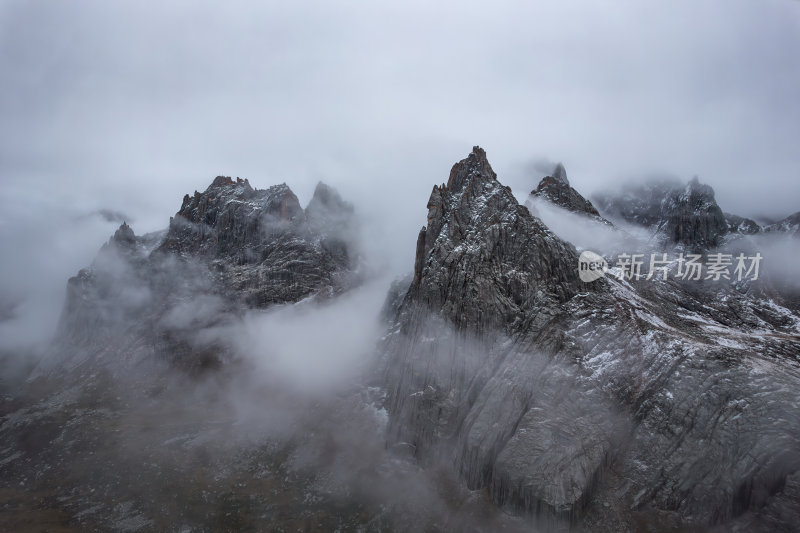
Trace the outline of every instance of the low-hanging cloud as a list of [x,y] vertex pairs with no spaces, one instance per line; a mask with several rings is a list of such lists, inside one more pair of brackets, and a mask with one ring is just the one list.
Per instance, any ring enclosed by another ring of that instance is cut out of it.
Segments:
[[[687,177],[695,174],[714,187],[725,210],[746,216],[760,214],[781,218],[798,209],[796,138],[800,138],[800,56],[792,52],[800,46],[800,5],[789,1],[759,2],[719,0],[702,5],[684,0],[646,8],[634,0],[615,4],[500,2],[488,10],[474,3],[330,4],[309,1],[285,5],[233,3],[221,13],[210,1],[151,6],[93,1],[68,6],[11,0],[0,5],[0,165],[3,260],[0,264],[0,294],[17,297],[18,288],[42,283],[58,286],[88,262],[114,227],[62,223],[61,211],[121,213],[135,218],[137,234],[163,229],[185,193],[203,189],[216,174],[247,177],[259,188],[287,181],[305,206],[320,179],[337,187],[369,223],[363,231],[395,275],[411,269],[415,242],[432,184],[446,181],[450,166],[478,143],[485,147],[501,181],[528,193],[542,176],[528,162],[543,158],[564,161],[573,185],[586,196],[622,178],[663,170]],[[30,307],[59,309],[55,288],[37,305],[16,301],[17,312],[33,316]],[[53,331],[53,316],[42,321],[41,334]],[[54,243],[32,236],[56,231]]]
[[375,280],[327,302],[307,301],[258,312],[250,312],[230,330],[223,330],[222,335],[230,334],[230,340],[238,355],[251,362],[267,381],[275,381],[300,391],[324,392],[344,386],[356,379],[373,352],[380,334],[379,312],[385,298],[389,280]]

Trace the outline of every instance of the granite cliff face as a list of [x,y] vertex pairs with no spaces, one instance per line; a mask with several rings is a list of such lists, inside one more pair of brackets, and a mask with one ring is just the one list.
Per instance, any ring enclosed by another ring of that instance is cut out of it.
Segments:
[[[683,528],[761,531],[790,531],[800,517],[794,501],[800,469],[800,421],[793,414],[800,385],[798,309],[756,287],[657,280],[636,283],[607,277],[587,285],[577,279],[577,251],[551,233],[499,183],[480,147],[454,166],[447,184],[432,189],[427,224],[419,234],[413,280],[397,310],[382,348],[390,445],[418,457],[425,464],[452,464],[470,489],[486,489],[496,504],[558,528],[568,525],[594,531]],[[708,188],[692,182],[654,211],[648,201],[627,210],[631,219],[664,226],[677,243],[708,246],[728,230]]]

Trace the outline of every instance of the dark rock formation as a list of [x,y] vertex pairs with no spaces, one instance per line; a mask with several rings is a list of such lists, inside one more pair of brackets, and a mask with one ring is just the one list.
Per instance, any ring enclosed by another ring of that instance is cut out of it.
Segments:
[[713,188],[702,183],[695,177],[684,186],[675,180],[663,180],[642,185],[633,185],[626,188],[621,193],[596,195],[594,199],[599,210],[610,220],[620,219],[626,222],[649,228],[667,244],[678,245],[691,250],[701,250],[713,248],[720,245],[724,236],[729,232],[729,225],[722,211],[715,201]]
[[785,233],[796,237],[800,236],[800,212],[797,212],[777,222],[766,227],[765,231],[773,233]]
[[751,219],[742,217],[728,213],[723,213],[728,224],[728,232],[731,233],[746,235],[753,235],[761,232],[762,228],[758,223]]
[[[409,293],[429,308],[451,318],[459,329],[480,332],[485,330],[502,329],[515,323],[527,308],[549,302],[565,301],[580,288],[575,267],[578,258],[573,248],[559,239],[517,202],[510,189],[499,183],[481,148],[475,147],[469,157],[453,166],[447,184],[434,187],[427,205],[428,209],[427,226],[420,231],[413,280]],[[449,286],[441,285],[453,272],[456,276]]]
[[[213,343],[195,342],[198,332],[221,325],[229,314],[239,314],[246,308],[298,301],[309,296],[328,297],[357,284],[357,276],[352,273],[356,225],[352,206],[342,201],[336,191],[320,183],[306,215],[290,188],[283,184],[260,190],[252,188],[247,180],[217,176],[205,192],[186,195],[168,230],[138,238],[125,222],[101,250],[92,265],[69,280],[66,300],[57,337],[62,356],[47,359],[49,368],[77,367],[102,358],[124,372],[126,361],[143,361],[161,352],[188,369],[214,366],[227,357],[225,347]],[[114,361],[120,344],[128,344],[123,360]]]
[[381,310],[380,316],[381,322],[388,323],[394,320],[409,288],[413,280],[413,274],[409,274],[394,280],[391,283],[385,300]]
[[[85,530],[166,530],[183,523],[195,530],[371,529],[508,531],[529,529],[592,531],[705,531],[792,532],[800,521],[800,419],[797,414],[800,385],[800,302],[761,282],[598,279],[589,284],[579,281],[577,251],[528,211],[498,179],[481,148],[475,147],[430,194],[426,224],[418,235],[412,275],[393,283],[381,314],[387,329],[377,353],[377,388],[348,383],[342,395],[293,394],[278,376],[250,376],[247,363],[230,364],[229,337],[217,335],[249,309],[338,294],[358,280],[359,253],[353,208],[322,183],[305,210],[285,184],[258,191],[245,180],[218,177],[205,192],[186,197],[167,231],[138,237],[125,222],[89,266],[71,279],[54,356],[35,371],[29,401],[0,394],[1,487],[11,504],[64,513],[66,523]],[[667,182],[634,189],[603,204],[627,222],[651,228],[668,243],[686,248],[707,248],[732,231],[744,232],[749,224],[721,214],[710,189],[694,181],[686,185]],[[589,205],[569,184],[562,165],[542,182],[540,197],[583,214],[574,224],[592,224]],[[797,214],[772,229],[797,233]],[[429,471],[442,493],[418,480]],[[475,519],[494,512],[502,517],[485,523]],[[401,520],[387,522],[387,508]]]
[[[205,192],[185,196],[180,210],[170,221],[169,231],[158,252],[193,258],[209,264],[220,273],[219,278],[231,293],[243,298],[248,305],[262,307],[277,303],[297,301],[324,288],[334,291],[341,290],[344,281],[336,278],[351,266],[348,233],[352,228],[353,208],[342,202],[337,193],[323,184],[318,187],[310,205],[311,213],[308,217],[289,187],[283,184],[260,190],[253,189],[247,181],[218,176]],[[338,217],[339,227],[330,222],[332,217]],[[337,233],[331,235],[329,228],[334,228]]]
[[98,343],[102,345],[131,325],[145,312],[150,302],[150,292],[147,276],[147,257],[164,237],[164,232],[157,232],[137,237],[132,229],[125,221],[105,245],[104,244],[90,267],[80,270],[78,274],[68,280],[66,297],[56,337],[59,344],[77,347]]
[[314,194],[305,211],[310,231],[321,236],[321,243],[324,249],[334,257],[338,264],[353,268],[357,266],[358,242],[357,238],[359,230],[356,222],[354,209],[351,204],[343,200],[336,190],[320,182],[315,189]]
[[[482,149],[475,147],[469,157],[453,166],[447,185],[435,186],[428,203],[428,224],[419,235],[414,279],[398,312],[399,330],[387,340],[387,379],[391,442],[411,445],[421,459],[439,456],[443,442],[460,450],[453,459],[473,489],[488,485],[498,504],[547,508],[557,514],[570,514],[584,499],[595,474],[605,460],[615,422],[609,417],[589,415],[588,404],[603,401],[586,391],[586,395],[564,400],[566,389],[578,386],[573,376],[548,362],[541,354],[555,355],[563,343],[563,332],[556,325],[567,301],[586,288],[577,278],[577,254],[516,201],[510,190],[498,182]],[[562,433],[558,422],[543,419],[536,413],[557,403],[583,421],[569,431],[576,446],[597,451],[561,468],[544,460],[535,463],[525,462],[535,441],[544,446]]]
[[695,176],[689,183],[683,192],[668,199],[664,206],[667,217],[663,229],[672,242],[685,245],[690,248],[712,248],[721,244],[721,238],[728,230],[727,222],[722,211],[715,201],[713,189],[707,185],[701,184]]
[[563,164],[559,162],[555,167],[552,174],[553,179],[563,184],[568,186],[570,185],[568,180],[567,175],[565,168]]
[[[485,488],[498,505],[543,520],[577,524],[588,530],[619,531],[662,527],[666,522],[682,528],[743,527],[753,531],[789,531],[800,517],[791,501],[800,464],[800,420],[792,415],[799,391],[800,317],[781,300],[760,299],[757,289],[741,292],[736,286],[654,280],[637,285],[607,277],[588,286],[577,281],[576,253],[518,204],[508,189],[499,183],[481,148],[453,167],[447,184],[432,189],[427,224],[419,234],[413,280],[391,325],[382,350],[390,445],[410,449],[423,464],[453,463],[470,489]],[[710,189],[693,182],[650,213],[647,201],[627,213],[668,229],[679,243],[710,245],[723,231]]]
[[563,164],[559,163],[553,171],[553,175],[544,177],[536,188],[530,194],[529,202],[525,202],[534,212],[536,200],[543,200],[574,213],[587,215],[600,222],[610,225],[612,224],[602,217],[592,203],[583,197],[579,192],[569,185]]
[[129,246],[135,244],[136,240],[136,237],[132,229],[127,224],[127,222],[123,222],[123,223],[115,233],[111,241],[121,245],[125,245]]

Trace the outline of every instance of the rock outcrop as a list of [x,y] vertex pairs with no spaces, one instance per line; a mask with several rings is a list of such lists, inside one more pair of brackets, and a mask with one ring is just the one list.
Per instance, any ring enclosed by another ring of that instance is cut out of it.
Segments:
[[616,219],[650,229],[664,244],[681,246],[687,249],[697,251],[713,248],[720,245],[724,236],[730,231],[728,221],[714,198],[714,191],[710,186],[703,184],[695,177],[684,186],[676,180],[667,179],[640,185],[630,185],[621,192],[614,194],[599,194],[594,196],[594,201],[600,212],[612,221]]
[[359,251],[358,242],[359,229],[355,216],[354,207],[350,203],[343,200],[338,191],[321,182],[316,187],[311,200],[306,208],[305,212],[310,231],[315,234],[319,235],[321,244],[326,251],[332,255],[338,264],[353,268],[357,268]]
[[560,162],[554,170],[551,176],[543,177],[536,189],[530,192],[529,201],[525,203],[534,213],[536,200],[543,200],[573,213],[585,215],[605,224],[611,225],[611,223],[602,217],[592,203],[583,196],[569,184],[564,166]]
[[[452,445],[460,452],[451,457],[472,488],[489,487],[498,504],[547,509],[558,515],[569,515],[583,504],[595,476],[606,459],[616,421],[591,411],[590,404],[604,401],[586,390],[569,398],[569,391],[582,388],[573,375],[550,361],[563,345],[563,333],[558,323],[568,301],[587,288],[577,277],[577,254],[518,203],[509,189],[498,182],[482,148],[475,147],[469,157],[453,166],[447,184],[434,187],[428,205],[428,223],[419,235],[413,280],[397,315],[398,325],[387,341],[387,379],[391,443],[412,447],[419,458],[436,461]],[[561,440],[566,430],[575,446],[594,451],[569,464],[550,463],[547,454],[535,462],[526,461],[534,447]],[[568,430],[546,414],[558,404],[575,416],[575,426]]]
[[[499,183],[482,149],[476,147],[468,157],[454,166],[447,184],[433,188],[426,225],[419,234],[413,280],[397,311],[381,350],[391,446],[409,450],[424,464],[452,463],[470,489],[486,489],[496,504],[535,519],[605,531],[662,527],[666,522],[683,528],[742,527],[749,531],[790,531],[797,518],[791,500],[800,466],[800,420],[792,416],[800,383],[797,369],[800,346],[798,311],[729,285],[650,280],[638,285],[608,277],[587,285],[578,281],[575,249],[555,236]],[[724,231],[710,189],[693,182],[652,211],[650,201],[628,213],[665,229],[677,244],[710,246]]]
[[[800,303],[765,280],[624,279],[608,275],[586,284],[578,278],[578,251],[530,213],[498,179],[483,149],[475,147],[430,194],[426,224],[418,234],[412,274],[393,283],[381,313],[384,327],[369,384],[351,380],[331,394],[285,383],[284,374],[251,373],[255,361],[232,360],[228,344],[248,319],[283,315],[259,312],[272,305],[303,301],[283,309],[293,319],[290,335],[312,330],[314,322],[302,322],[305,312],[340,308],[307,304],[343,292],[359,281],[360,252],[354,209],[333,190],[321,183],[305,210],[286,184],[258,190],[245,180],[217,177],[206,191],[185,197],[167,231],[138,237],[124,222],[90,265],[71,280],[53,356],[34,373],[28,399],[2,395],[0,488],[35,511],[61,512],[72,526],[95,530],[163,530],[184,523],[195,529],[332,529],[527,531],[542,524],[545,531],[702,531],[793,532],[800,521],[800,419],[797,414],[800,385]],[[708,249],[727,236],[749,232],[749,221],[721,213],[710,188],[693,181],[687,185],[666,182],[631,190],[602,204],[624,222],[651,228],[670,252]],[[581,232],[598,227],[588,202],[570,186],[562,165],[541,183],[539,198],[581,214],[568,220]],[[767,230],[797,234],[797,214]],[[338,353],[319,342],[309,345],[324,357]],[[794,238],[772,238],[791,249]],[[257,347],[270,349],[274,334]],[[742,246],[765,236],[739,239]]]
[[771,233],[785,233],[796,237],[800,236],[800,212],[797,212],[775,223],[770,225],[764,230]]
[[[408,294],[417,295],[428,308],[443,312],[454,321],[459,329],[479,331],[511,327],[527,307],[549,302],[564,301],[580,289],[574,266],[578,259],[573,248],[559,239],[517,202],[509,188],[499,183],[481,148],[475,147],[469,157],[453,166],[447,184],[434,187],[427,205],[428,211],[427,226],[419,232],[413,281]],[[457,277],[449,287],[442,284],[453,272]]]
[[[210,265],[220,273],[219,278],[229,291],[245,299],[247,305],[263,307],[277,303],[297,301],[324,288],[335,291],[340,289],[345,281],[336,278],[351,267],[349,232],[353,222],[353,207],[335,201],[339,194],[320,184],[310,205],[311,212],[308,217],[291,189],[285,183],[260,190],[253,189],[247,181],[218,176],[205,192],[185,196],[181,208],[171,222],[165,240],[156,252],[194,258]],[[328,232],[330,217],[338,217],[342,222],[335,236]],[[324,195],[327,202],[319,200]]]
[[[124,222],[102,249],[91,266],[69,280],[67,295],[57,338],[62,356],[50,358],[47,363],[51,368],[77,367],[103,358],[123,372],[127,361],[143,361],[161,352],[188,368],[214,366],[226,355],[224,346],[195,342],[198,332],[221,325],[229,314],[239,314],[246,309],[297,301],[314,295],[323,299],[352,287],[358,280],[353,268],[357,262],[357,224],[353,208],[339,197],[338,192],[320,183],[306,213],[289,187],[283,184],[259,190],[252,188],[247,180],[218,176],[204,192],[185,196],[179,211],[171,218],[168,230],[137,238],[129,224]],[[117,355],[120,344],[125,344],[124,357]]]
[[755,221],[751,219],[728,213],[723,213],[728,224],[728,233],[747,235],[753,235],[761,232],[762,230],[761,226]]

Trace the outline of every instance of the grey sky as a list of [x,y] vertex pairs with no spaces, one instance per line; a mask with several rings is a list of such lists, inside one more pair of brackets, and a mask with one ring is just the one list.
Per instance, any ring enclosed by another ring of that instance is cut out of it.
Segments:
[[[4,0],[0,5],[0,232],[4,257],[0,265],[7,286],[36,285],[15,276],[25,258],[8,259],[10,249],[21,247],[36,261],[57,255],[47,272],[59,288],[78,265],[86,265],[113,225],[101,221],[90,228],[65,222],[102,207],[129,213],[137,233],[163,228],[185,193],[204,189],[217,174],[247,177],[257,188],[286,181],[306,204],[318,179],[335,185],[374,223],[372,238],[384,241],[393,262],[411,265],[416,230],[424,223],[425,204],[432,185],[446,180],[450,166],[480,143],[502,180],[518,190],[532,189],[540,177],[530,171],[532,161],[543,158],[564,161],[573,186],[586,193],[623,179],[664,171],[686,179],[695,174],[714,187],[723,209],[746,215],[766,213],[781,217],[800,209],[800,2],[789,0],[720,0],[520,2],[329,2],[47,2]],[[25,243],[25,232],[41,236],[46,252]],[[60,224],[58,239],[45,229]]]

